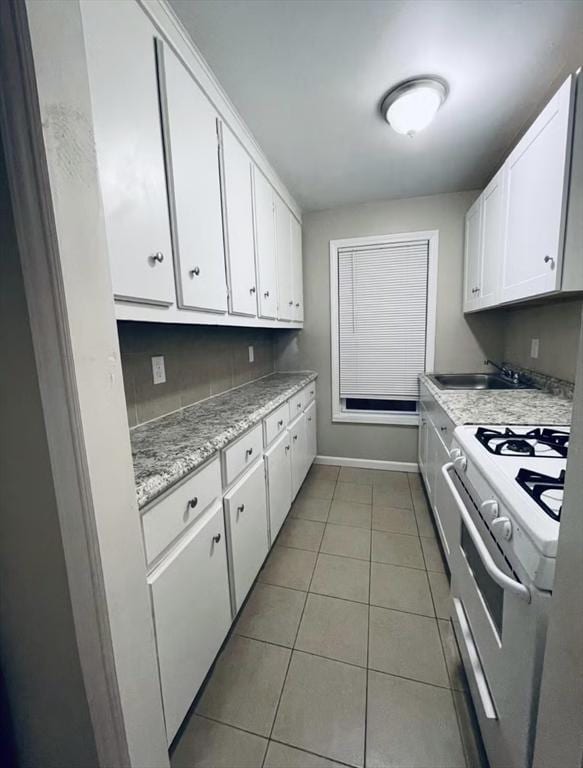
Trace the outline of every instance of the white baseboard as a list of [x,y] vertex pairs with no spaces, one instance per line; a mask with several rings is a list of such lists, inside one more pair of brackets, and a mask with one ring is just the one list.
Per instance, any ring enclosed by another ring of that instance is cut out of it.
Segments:
[[383,460],[363,459],[346,457],[328,456],[317,455],[314,462],[317,464],[342,466],[390,471],[394,471],[414,473],[419,473],[419,465],[415,462],[403,462]]

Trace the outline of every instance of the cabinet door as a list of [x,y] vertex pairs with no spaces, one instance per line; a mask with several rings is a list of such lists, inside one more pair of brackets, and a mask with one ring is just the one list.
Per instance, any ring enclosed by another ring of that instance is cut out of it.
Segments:
[[292,423],[289,429],[292,458],[292,498],[295,498],[303,482],[306,472],[306,456],[307,452],[306,445],[306,419],[305,412]]
[[276,249],[277,273],[278,319],[287,320],[292,320],[294,307],[293,294],[293,278],[291,264],[291,213],[283,201],[275,194]]
[[492,306],[498,302],[501,271],[503,243],[504,208],[504,167],[494,177],[482,194],[481,255],[480,261],[481,267],[481,277],[479,283],[479,302],[480,308]]
[[426,413],[422,411],[420,417],[418,440],[418,463],[429,494],[431,491],[428,472],[428,465],[429,461],[428,452],[428,441],[429,421]]
[[247,154],[233,134],[225,125],[221,124],[223,199],[225,218],[225,239],[229,278],[229,308],[231,313],[255,316],[257,312],[257,291],[256,287],[251,168],[251,162]]
[[464,277],[464,312],[478,309],[481,273],[481,238],[482,196],[480,196],[467,212],[465,219]]
[[224,497],[233,593],[234,609],[238,612],[268,552],[267,516],[265,476],[264,460],[260,459],[254,468],[239,481]]
[[293,320],[297,322],[303,322],[304,316],[303,289],[302,241],[302,229],[300,224],[295,217],[291,214],[291,250],[292,272],[293,306]]
[[551,292],[560,288],[567,171],[569,155],[572,91],[572,77],[570,76],[538,117],[506,161],[506,199],[502,291],[502,301],[510,301]]
[[436,432],[432,436],[432,463],[434,467],[434,479],[432,495],[432,505],[434,513],[434,517],[445,555],[451,568],[451,560],[456,548],[456,541],[459,545],[460,533],[460,520],[459,513],[453,502],[441,472],[442,466],[450,460],[448,448],[446,448]]
[[168,47],[159,44],[160,81],[164,107],[163,111],[171,201],[179,302],[180,307],[225,313],[227,307],[227,297],[223,237],[217,125],[217,117],[209,101],[182,63]]
[[168,742],[172,741],[211,665],[230,627],[231,613],[222,507],[218,505],[196,522],[177,547],[148,577],[153,609],[162,692]]
[[156,71],[154,29],[137,3],[120,3],[115,0],[81,3],[93,113],[96,154],[105,221],[113,291],[116,298],[152,304],[171,305],[175,300],[173,264]]
[[271,186],[260,171],[253,168],[253,180],[257,275],[259,316],[266,318],[275,319],[277,315],[277,282],[274,195]]
[[270,543],[273,543],[286,517],[291,505],[291,456],[290,437],[287,430],[265,454],[267,476],[270,529]]
[[316,403],[312,402],[306,410],[306,474],[312,464],[317,454],[316,412]]

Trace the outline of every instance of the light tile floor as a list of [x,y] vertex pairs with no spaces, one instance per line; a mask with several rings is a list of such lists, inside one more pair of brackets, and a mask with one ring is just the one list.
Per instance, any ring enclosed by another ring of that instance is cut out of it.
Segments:
[[450,616],[447,574],[419,477],[395,472],[313,465],[270,554],[224,648],[172,751],[172,768],[338,768],[342,766],[384,768],[479,768],[484,764]]

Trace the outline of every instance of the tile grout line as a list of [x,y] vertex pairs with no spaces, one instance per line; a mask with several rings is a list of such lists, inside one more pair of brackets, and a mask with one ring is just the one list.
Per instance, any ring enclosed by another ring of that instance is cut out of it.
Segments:
[[368,612],[367,631],[366,658],[365,689],[365,701],[364,724],[363,766],[366,768],[367,764],[368,719],[368,699],[370,652],[370,642],[371,602],[372,572],[372,543],[373,538],[372,517],[371,518],[370,543],[369,576],[367,614]]
[[[277,719],[278,714],[289,673],[294,652],[301,625],[304,615],[317,563],[319,553],[319,549],[312,571],[306,592],[303,606],[290,653],[283,682],[274,715],[269,735],[269,740],[271,740]],[[267,748],[262,763],[262,768],[265,764],[268,749]],[[334,491],[337,483],[336,479],[334,487]],[[322,538],[323,540],[323,531]]]

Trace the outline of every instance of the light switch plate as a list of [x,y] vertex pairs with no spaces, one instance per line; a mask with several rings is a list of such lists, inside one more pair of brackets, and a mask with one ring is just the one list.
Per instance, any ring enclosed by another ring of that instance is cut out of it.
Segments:
[[249,362],[252,363],[254,362],[254,348],[251,344],[249,347],[248,345],[248,350]]
[[531,341],[530,357],[534,359],[538,358],[539,354],[539,339],[534,337]]
[[165,383],[166,381],[164,358],[163,356],[154,356],[150,359],[152,360],[153,382],[155,385]]

